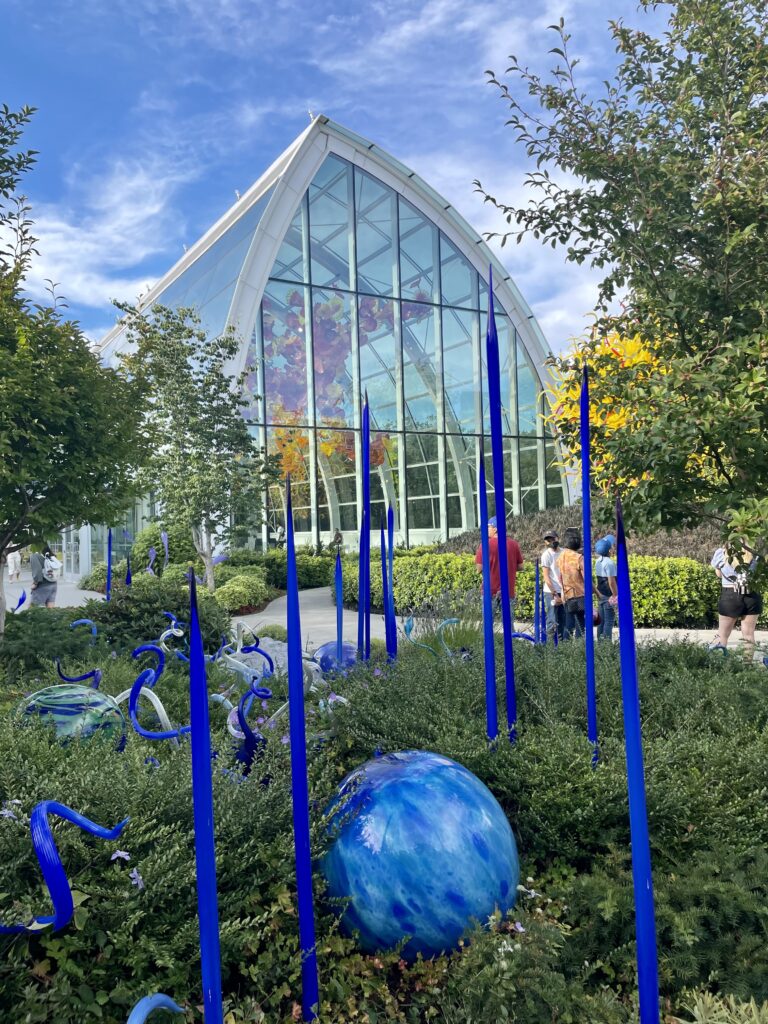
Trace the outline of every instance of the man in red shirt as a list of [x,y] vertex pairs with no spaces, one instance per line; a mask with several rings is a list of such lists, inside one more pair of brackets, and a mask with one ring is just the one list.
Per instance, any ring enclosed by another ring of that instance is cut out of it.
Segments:
[[[500,577],[498,539],[497,521],[496,517],[491,517],[488,521],[490,586],[494,600],[498,605],[500,598]],[[514,604],[516,589],[516,576],[518,568],[523,564],[523,557],[518,542],[508,535],[506,539],[507,553],[507,562],[510,602]],[[475,563],[478,571],[482,573],[482,545],[479,545],[476,552]]]

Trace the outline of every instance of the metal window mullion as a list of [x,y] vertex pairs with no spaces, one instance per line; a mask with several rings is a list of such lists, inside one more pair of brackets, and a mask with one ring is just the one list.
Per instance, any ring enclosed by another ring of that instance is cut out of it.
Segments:
[[509,336],[511,352],[510,395],[510,411],[512,421],[511,425],[514,436],[511,447],[512,497],[514,515],[520,515],[522,510],[520,459],[520,439],[517,380],[518,376],[518,346],[519,338],[515,327],[510,320],[510,332]]
[[397,406],[399,479],[400,521],[400,532],[406,548],[410,546],[409,529],[406,447],[405,438],[406,427],[404,385],[404,364],[402,314],[402,262],[400,220],[400,204],[401,198],[398,194],[395,211],[397,248],[396,253],[396,314],[394,318],[395,332],[395,346],[398,370],[398,382],[396,394]]

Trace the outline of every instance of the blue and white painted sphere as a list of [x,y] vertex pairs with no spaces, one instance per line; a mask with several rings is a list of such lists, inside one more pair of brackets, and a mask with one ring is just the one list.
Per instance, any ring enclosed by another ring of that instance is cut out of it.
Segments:
[[340,830],[322,863],[330,897],[347,901],[341,925],[348,935],[358,931],[361,947],[367,952],[386,950],[410,936],[402,955],[412,961],[419,952],[426,958],[454,948],[463,933],[475,922],[485,922],[497,907],[505,914],[515,903],[519,878],[519,863],[515,838],[503,810],[488,788],[466,768],[446,757],[434,753],[410,750],[372,759],[345,777],[329,809],[332,827]]
[[74,739],[85,740],[97,735],[102,738],[112,740],[117,748],[121,749],[125,742],[125,718],[120,708],[112,697],[98,690],[79,684],[65,684],[51,686],[37,691],[27,698],[19,709],[24,719],[37,718],[53,726],[57,740],[65,742]]
[[318,662],[323,673],[343,671],[354,666],[357,659],[357,652],[355,646],[348,642],[342,642],[342,657],[340,667],[338,663],[337,641],[329,641],[318,648],[314,654],[314,660]]

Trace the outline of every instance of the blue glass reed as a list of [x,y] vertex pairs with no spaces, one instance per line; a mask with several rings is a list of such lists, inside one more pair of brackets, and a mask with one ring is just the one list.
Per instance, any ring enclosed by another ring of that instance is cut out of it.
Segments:
[[659,985],[652,873],[643,759],[638,678],[632,597],[622,508],[620,498],[616,505],[617,573],[620,656],[631,840],[632,869],[635,904],[640,1024],[659,1024]]
[[498,736],[498,711],[497,707],[493,609],[490,580],[487,494],[484,461],[484,446],[481,440],[481,449],[479,479],[480,523],[482,559],[482,592],[485,682],[486,698],[486,727],[489,741],[494,742]]
[[504,459],[502,433],[499,347],[494,312],[492,270],[489,266],[489,297],[486,348],[486,360],[488,379],[489,411],[491,434],[495,505],[498,538],[501,613],[503,633],[506,697],[507,728],[510,741],[514,742],[516,735],[515,725],[517,716],[514,659],[512,643],[513,627],[511,613],[507,558],[505,489],[504,482]]
[[337,668],[341,668],[343,661],[343,582],[342,564],[339,551],[337,550],[335,569],[336,622],[337,656]]
[[370,415],[367,391],[364,400],[362,419],[362,460],[363,482],[363,507],[365,523],[365,555],[364,568],[365,578],[364,601],[364,659],[369,661],[370,655],[370,586],[371,582],[370,557],[371,548],[370,543],[371,521],[370,498]]
[[305,724],[304,690],[299,599],[292,510],[290,476],[287,480],[287,602],[289,722],[292,796],[302,983],[302,1004],[303,1020],[310,1021],[316,1019],[315,1007],[319,1004],[319,993],[313,901]]
[[593,748],[592,761],[596,763],[598,756],[598,732],[594,651],[592,546],[591,541],[591,495],[590,440],[588,369],[585,363],[582,369],[582,381],[580,399],[580,427],[582,486],[582,523],[585,590],[585,629],[587,716],[588,738]]
[[216,878],[213,799],[211,769],[211,746],[209,722],[209,705],[205,658],[198,612],[195,574],[190,572],[190,598],[189,669],[192,777],[197,888],[204,1014],[205,1024],[223,1024],[223,1014],[221,984],[221,966]]
[[112,529],[108,528],[107,551],[107,568],[106,591],[106,600],[109,601],[111,597],[112,581]]
[[127,554],[126,559],[127,563],[125,580],[126,586],[130,587],[132,584],[132,576],[130,560],[130,554]]
[[540,601],[541,590],[540,573],[540,568],[539,559],[536,557],[535,564],[534,613],[534,639],[537,644],[541,642]]
[[389,610],[392,634],[392,645],[393,657],[397,656],[397,630],[395,606],[394,591],[393,565],[394,559],[394,512],[391,504],[389,504],[387,515],[388,547],[389,602]]

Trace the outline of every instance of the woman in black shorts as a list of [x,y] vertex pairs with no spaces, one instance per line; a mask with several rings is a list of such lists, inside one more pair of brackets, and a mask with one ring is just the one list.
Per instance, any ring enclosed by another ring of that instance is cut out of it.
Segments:
[[733,563],[728,561],[727,552],[722,548],[717,549],[711,563],[721,581],[721,591],[718,604],[719,622],[717,638],[710,645],[710,649],[727,649],[728,641],[737,620],[741,618],[741,627],[742,639],[754,649],[756,624],[763,608],[762,596],[751,588],[751,575],[757,561],[754,557],[750,563],[746,560],[752,555],[749,547],[745,544],[742,560],[735,559]]

